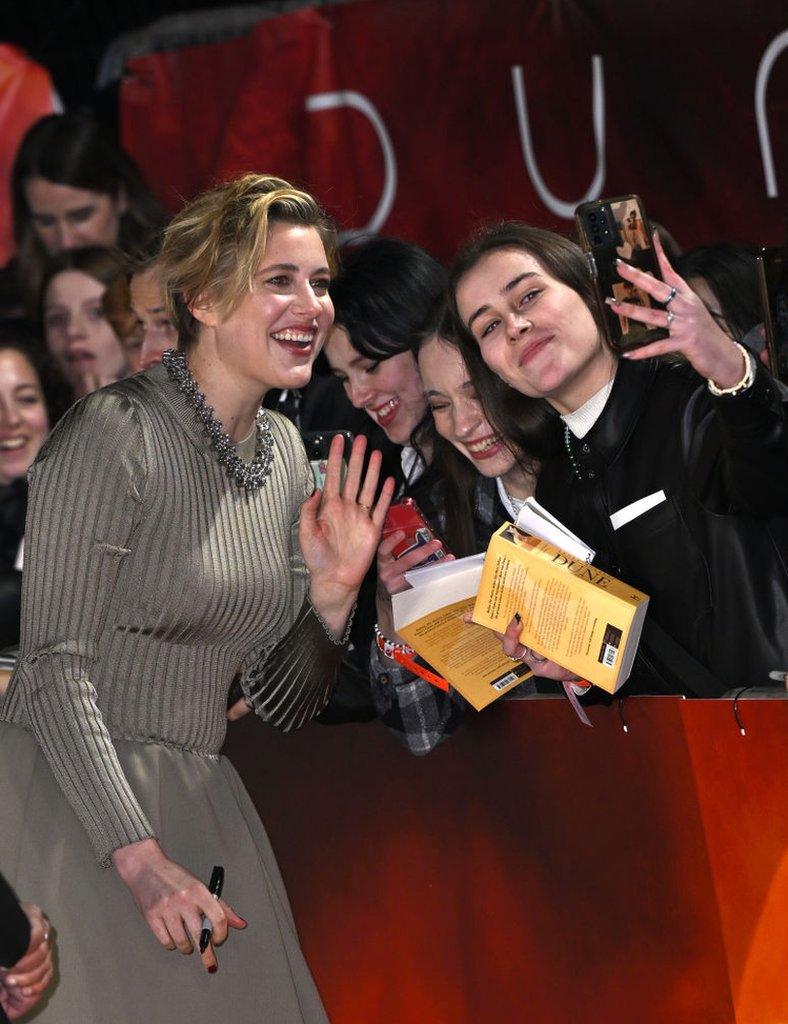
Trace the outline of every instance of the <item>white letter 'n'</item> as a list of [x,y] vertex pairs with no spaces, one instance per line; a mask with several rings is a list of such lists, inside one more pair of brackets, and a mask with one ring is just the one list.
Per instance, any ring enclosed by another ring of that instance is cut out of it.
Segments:
[[522,66],[516,65],[511,67],[514,95],[524,160],[531,180],[540,198],[546,207],[558,216],[569,219],[573,217],[575,208],[579,203],[596,199],[601,193],[605,177],[605,101],[602,56],[592,55],[592,117],[597,161],[595,174],[587,192],[575,202],[566,202],[555,196],[548,188],[538,169],[530,131]]

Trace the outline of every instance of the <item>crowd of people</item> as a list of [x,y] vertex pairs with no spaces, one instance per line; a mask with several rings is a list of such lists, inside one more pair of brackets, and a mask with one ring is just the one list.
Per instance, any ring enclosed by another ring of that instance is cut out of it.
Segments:
[[[458,692],[438,689],[396,660],[391,597],[408,586],[405,574],[442,546],[456,558],[484,551],[493,532],[532,496],[595,549],[595,563],[650,595],[649,611],[632,672],[622,692],[712,697],[769,683],[770,671],[788,668],[788,490],[785,387],[768,372],[753,254],[724,244],[668,254],[654,235],[661,279],[620,261],[619,278],[655,305],[612,300],[620,316],[666,330],[668,337],[622,355],[610,348],[585,254],[571,238],[513,221],[478,227],[447,269],[411,241],[369,237],[340,253],[334,226],[312,196],[277,177],[251,173],[190,200],[168,223],[131,160],[83,116],[51,115],[33,126],[21,144],[12,177],[16,254],[0,286],[0,480],[2,647],[19,647],[16,668],[0,705],[0,864],[19,893],[45,907],[58,934],[59,972],[42,1020],[166,1020],[173,1000],[193,1020],[221,1019],[229,998],[237,1020],[255,1019],[262,1004],[277,1023],[326,1019],[298,943],[285,892],[263,827],[232,767],[219,756],[228,723],[249,711],[286,730],[319,716],[326,722],[380,718],[416,754],[426,753],[457,729],[469,706]],[[22,904],[16,939],[0,946],[0,1016],[20,1017],[44,994],[52,976],[50,926],[37,906]],[[501,639],[504,652],[534,672],[513,694],[569,691],[585,705],[610,698],[521,642],[515,619]],[[439,539],[395,559],[402,533],[380,539],[389,503],[413,497]],[[332,442],[324,488],[316,491],[299,433],[350,431],[355,437],[345,473],[341,436]],[[186,959],[170,963],[156,945],[191,953],[206,919],[214,932],[200,955],[207,975],[217,972],[216,948],[237,928],[222,958],[221,979],[197,982]],[[214,898],[204,883],[214,862],[225,865],[233,904]],[[657,493],[663,497],[618,528],[613,514]]]

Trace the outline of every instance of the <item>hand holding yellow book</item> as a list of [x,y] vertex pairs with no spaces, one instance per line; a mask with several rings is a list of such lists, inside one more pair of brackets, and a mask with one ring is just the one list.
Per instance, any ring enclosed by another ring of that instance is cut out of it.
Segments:
[[517,529],[512,523],[505,523],[492,537],[486,554],[473,613],[473,622],[503,633],[517,611],[522,618],[521,643],[610,693],[614,693],[629,678],[648,604],[646,595],[594,566],[583,557],[582,542],[574,538],[580,546],[574,555],[551,543]]

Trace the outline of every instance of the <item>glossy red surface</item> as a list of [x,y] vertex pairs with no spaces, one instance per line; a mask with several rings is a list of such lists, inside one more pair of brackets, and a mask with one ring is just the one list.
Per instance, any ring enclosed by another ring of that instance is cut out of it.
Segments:
[[249,717],[232,728],[227,752],[239,768],[268,828],[287,885],[305,950],[334,1024],[426,1022],[460,1024],[499,1021],[665,1024],[777,1024],[788,1019],[788,988],[784,980],[788,951],[788,701],[740,702],[746,735],[741,736],[729,702],[685,701],[675,698],[635,698],[625,702],[626,734],[616,707],[591,709],[593,731],[580,726],[564,700],[508,701],[468,719],[458,733],[425,759],[413,758],[379,725],[328,727],[313,725],[293,736],[277,735]]

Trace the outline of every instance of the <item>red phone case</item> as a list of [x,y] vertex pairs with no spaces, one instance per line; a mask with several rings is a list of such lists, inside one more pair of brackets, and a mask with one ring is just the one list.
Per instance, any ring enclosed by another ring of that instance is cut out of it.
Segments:
[[[423,546],[437,538],[413,499],[408,498],[390,507],[383,525],[382,540],[398,531],[405,531],[406,537],[396,545],[392,553],[395,559],[418,547]],[[447,553],[443,546],[425,559],[423,564],[444,558]]]

